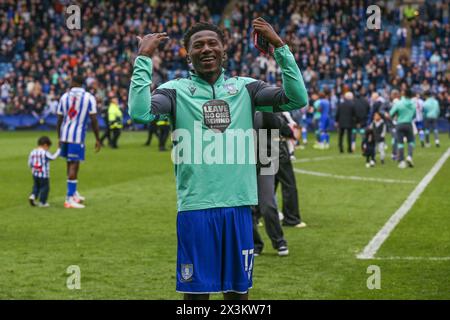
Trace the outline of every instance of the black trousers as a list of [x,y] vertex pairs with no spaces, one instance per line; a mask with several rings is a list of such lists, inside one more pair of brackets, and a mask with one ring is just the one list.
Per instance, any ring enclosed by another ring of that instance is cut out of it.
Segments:
[[426,128],[425,134],[425,138],[427,145],[430,141],[430,133],[433,132],[435,140],[437,140],[439,139],[438,130],[438,120],[436,119],[425,119],[425,130]]
[[281,183],[282,201],[282,211],[284,216],[283,225],[292,226],[296,225],[301,223],[301,219],[299,207],[298,196],[295,174],[294,173],[292,163],[289,161],[280,161],[279,165],[279,169],[275,176],[275,190],[277,189],[278,183]]
[[150,123],[149,122],[148,129],[148,135],[147,140],[145,144],[146,145],[150,145],[154,133],[158,138],[158,136],[157,127],[155,122],[154,121]]
[[340,152],[344,152],[343,143],[343,138],[346,131],[347,134],[347,150],[348,152],[352,152],[351,143],[352,145],[352,128],[339,128],[339,146]]
[[408,143],[411,143],[415,142],[415,139],[412,125],[409,123],[402,123],[397,125],[396,129],[397,141],[400,144],[404,144],[404,138],[406,137]]
[[161,151],[166,149],[165,145],[170,133],[170,125],[159,125],[158,128],[159,147],[159,151],[160,149]]
[[368,163],[371,161],[369,160],[375,161],[376,150],[376,146],[374,145],[372,146],[368,146],[364,154],[366,158],[366,163]]
[[104,132],[100,139],[102,146],[103,144],[105,139],[107,139],[108,143],[108,145],[111,145],[111,136],[110,132],[109,123],[107,119],[104,119],[106,127]]
[[112,133],[111,146],[113,148],[118,148],[118,140],[121,134],[121,129],[117,128],[113,129],[111,129]]
[[261,252],[264,246],[264,244],[258,231],[257,222],[259,217],[263,217],[265,229],[272,243],[273,249],[278,249],[279,247],[287,245],[279,219],[277,205],[275,199],[275,186],[274,182],[275,178],[273,175],[258,175],[257,179],[258,185],[258,197],[259,205],[253,208],[253,231],[254,247],[256,252]]
[[33,184],[32,193],[35,197],[37,200],[39,197],[39,201],[44,204],[47,202],[48,197],[50,189],[50,187],[49,178],[41,178],[34,176],[33,177],[34,182]]
[[397,124],[396,129],[397,151],[397,160],[399,161],[403,161],[404,159],[404,141],[405,137],[407,139],[408,147],[408,155],[412,157],[413,148],[413,144],[415,141],[415,136],[414,136],[412,124],[408,123],[399,123],[401,124]]

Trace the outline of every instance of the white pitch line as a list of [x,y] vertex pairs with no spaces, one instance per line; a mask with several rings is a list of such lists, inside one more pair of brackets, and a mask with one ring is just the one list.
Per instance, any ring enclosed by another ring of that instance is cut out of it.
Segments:
[[357,176],[350,176],[338,175],[327,173],[325,173],[294,168],[294,170],[296,173],[316,176],[337,179],[348,180],[363,181],[367,181],[385,183],[398,183],[413,184],[417,181],[407,180],[386,179],[378,178],[363,177]]
[[358,156],[352,155],[349,155],[345,156],[324,156],[320,157],[308,158],[297,159],[292,161],[294,163],[301,163],[319,161],[323,161],[335,159],[344,159],[351,158],[355,158]]
[[378,260],[418,260],[437,261],[450,261],[450,257],[407,257],[394,256],[390,257],[375,257],[371,259]]
[[388,237],[392,231],[406,214],[407,214],[421,194],[449,157],[450,155],[450,147],[447,150],[435,164],[427,174],[416,187],[400,207],[390,218],[383,227],[368,244],[361,253],[357,255],[357,259],[373,259],[377,251]]

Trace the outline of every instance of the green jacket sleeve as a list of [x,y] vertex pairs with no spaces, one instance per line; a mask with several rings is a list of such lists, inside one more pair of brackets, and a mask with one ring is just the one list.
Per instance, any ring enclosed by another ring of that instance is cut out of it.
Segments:
[[305,87],[303,79],[294,57],[290,51],[287,45],[276,49],[275,50],[274,56],[281,69],[282,75],[282,88],[271,85],[263,81],[247,78],[243,78],[247,82],[246,87],[257,111],[274,112],[288,111],[301,108],[307,105],[308,101],[307,91]]
[[128,108],[131,119],[136,122],[143,123],[147,123],[153,121],[155,117],[151,112],[151,99],[150,86],[152,82],[152,63],[151,58],[144,56],[138,56],[135,61],[129,91]]
[[300,108],[306,106],[308,102],[308,97],[306,88],[299,68],[292,53],[291,53],[287,44],[283,46],[275,49],[274,54],[275,59],[281,69],[282,75],[282,85],[286,96],[289,100],[289,102],[280,106],[281,109],[286,110],[291,110]]
[[174,90],[169,89],[171,86],[170,81],[162,85],[152,95],[150,91],[152,82],[152,63],[151,58],[144,56],[138,56],[135,61],[129,91],[128,108],[131,119],[136,122],[141,123],[148,123],[161,118],[168,119],[174,109],[175,99],[175,95]]
[[389,113],[389,114],[391,118],[394,117],[397,112],[398,107],[398,103],[400,102],[398,102],[394,103],[394,104]]

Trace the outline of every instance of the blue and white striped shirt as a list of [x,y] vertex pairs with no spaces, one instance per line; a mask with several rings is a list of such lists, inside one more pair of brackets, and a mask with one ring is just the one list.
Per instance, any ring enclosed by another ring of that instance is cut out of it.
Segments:
[[60,142],[83,144],[85,139],[88,115],[97,114],[96,101],[94,96],[82,88],[75,87],[63,95],[60,100],[57,109],[57,114],[64,117],[61,128],[60,137]]
[[58,157],[60,153],[60,148],[54,153],[56,154],[51,154],[50,152],[38,147],[38,148],[32,150],[29,156],[28,164],[32,171],[32,175],[36,177],[43,178],[50,178],[50,160],[54,160]]

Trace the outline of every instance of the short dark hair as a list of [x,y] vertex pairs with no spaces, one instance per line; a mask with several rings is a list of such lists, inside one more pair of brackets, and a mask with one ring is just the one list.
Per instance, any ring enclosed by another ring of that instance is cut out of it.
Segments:
[[43,136],[38,139],[38,146],[41,146],[46,145],[51,146],[52,144],[52,143],[49,137],[47,136]]
[[218,36],[223,45],[225,41],[225,37],[224,34],[221,29],[217,27],[217,26],[210,23],[202,22],[198,22],[190,27],[185,34],[183,39],[184,45],[187,50],[189,49],[190,40],[192,36],[196,33],[201,31],[208,30],[215,32]]
[[410,98],[413,96],[413,92],[411,88],[409,87],[407,87],[404,91],[404,93],[405,97]]
[[78,74],[74,75],[73,75],[71,83],[73,87],[73,85],[79,85],[81,85],[79,86],[83,85],[84,79],[82,75]]

